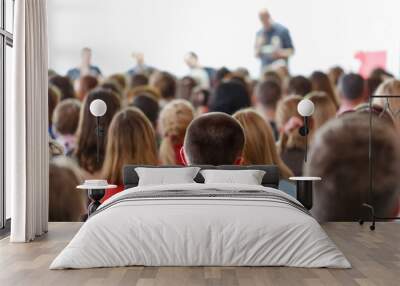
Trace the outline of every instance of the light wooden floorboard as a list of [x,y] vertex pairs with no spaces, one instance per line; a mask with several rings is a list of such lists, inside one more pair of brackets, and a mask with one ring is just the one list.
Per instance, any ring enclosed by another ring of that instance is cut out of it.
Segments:
[[77,285],[125,285],[148,286],[179,286],[183,285],[204,286],[224,285],[229,286],[301,285],[308,286],[331,285],[340,285],[383,286],[400,285],[400,224],[392,222],[377,223],[377,229],[373,232],[369,230],[368,225],[360,226],[356,223],[330,223],[322,225],[331,238],[345,254],[352,264],[353,268],[348,270],[334,269],[314,269],[279,267],[132,267],[77,270],[63,270],[49,271],[48,267],[57,254],[63,249],[80,227],[81,223],[50,223],[49,233],[31,243],[26,244],[10,243],[8,238],[0,241],[0,286],[7,286],[27,285],[31,286],[38,285],[70,286]]

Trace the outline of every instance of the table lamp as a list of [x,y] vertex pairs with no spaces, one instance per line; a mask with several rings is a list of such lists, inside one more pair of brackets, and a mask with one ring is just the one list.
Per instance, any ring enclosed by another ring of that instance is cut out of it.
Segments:
[[303,117],[304,121],[304,125],[299,130],[300,135],[305,136],[306,136],[305,155],[305,162],[307,162],[308,144],[308,140],[307,136],[309,132],[309,117],[313,114],[315,109],[314,105],[312,101],[308,99],[302,99],[298,104],[297,109],[299,114]]
[[100,162],[100,139],[104,134],[104,130],[100,125],[100,117],[101,117],[105,114],[107,110],[107,106],[105,102],[100,99],[96,99],[91,102],[91,103],[89,107],[91,114],[96,117],[96,128],[97,144],[97,164],[101,163]]

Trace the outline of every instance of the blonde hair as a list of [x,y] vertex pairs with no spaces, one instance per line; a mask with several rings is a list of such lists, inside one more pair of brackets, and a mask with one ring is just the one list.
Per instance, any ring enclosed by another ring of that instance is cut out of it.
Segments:
[[185,134],[188,126],[194,118],[195,111],[191,103],[186,100],[180,99],[175,99],[168,103],[162,110],[160,114],[159,121],[159,125],[162,137],[162,141],[160,147],[160,159],[162,164],[176,164],[176,158],[174,149],[174,145],[183,144]]
[[114,117],[110,125],[108,132],[108,139],[105,158],[102,170],[102,174],[103,178],[108,179],[110,183],[123,185],[122,174],[124,165],[130,164],[157,165],[157,154],[155,133],[151,123],[143,113],[138,109],[134,107],[127,107],[117,113]]
[[278,143],[278,151],[280,154],[285,153],[286,149],[293,148],[297,148],[304,149],[306,141],[305,142],[305,137],[300,135],[297,129],[291,131],[287,133],[284,131],[284,127],[292,117],[303,118],[298,114],[297,107],[298,103],[304,98],[300,97],[302,96],[292,95],[284,98],[279,102],[277,107],[276,114],[276,123],[278,128],[280,132],[280,139]]
[[329,96],[324,92],[320,92],[311,92],[306,98],[310,99],[314,103],[315,109],[313,115],[312,114],[313,124],[311,130],[311,139],[316,131],[328,121],[331,119],[336,117],[337,110],[335,105]]
[[[394,120],[396,128],[400,131],[400,114],[397,114],[398,111],[400,111],[400,98],[376,98],[375,101],[376,103],[386,109],[390,108],[389,112],[392,116]],[[384,81],[384,82],[380,84],[374,94],[381,95],[400,95],[400,80],[394,79],[389,79]]]
[[232,117],[239,121],[243,128],[245,136],[245,143],[242,155],[244,160],[244,165],[261,165],[270,164],[278,166],[281,177],[286,178],[293,176],[293,172],[289,168],[282,160],[278,154],[272,130],[268,122],[254,110],[250,108],[236,112]]

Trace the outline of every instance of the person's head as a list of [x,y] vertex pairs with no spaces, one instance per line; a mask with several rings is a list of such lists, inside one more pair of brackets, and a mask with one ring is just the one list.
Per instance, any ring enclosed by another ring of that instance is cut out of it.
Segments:
[[72,160],[62,156],[59,156],[52,159],[49,166],[49,221],[67,221],[72,222],[80,221],[86,212],[86,200],[83,192],[76,191],[76,186],[82,182],[78,168]]
[[281,88],[279,84],[275,81],[271,80],[267,80],[259,83],[256,87],[256,91],[255,93],[258,104],[262,106],[264,108],[270,110],[276,110],[277,105],[279,101],[281,98]]
[[[194,110],[192,105],[188,101],[181,99],[176,99],[171,101],[161,110],[159,118],[159,128],[162,138],[160,149],[160,159],[162,164],[176,164],[177,162],[176,146],[180,147],[183,143],[185,135],[187,128],[191,122],[194,118]],[[178,156],[179,159],[179,153]]]
[[56,132],[61,135],[74,135],[76,132],[78,126],[80,115],[81,104],[79,100],[75,99],[66,99],[58,104],[54,112],[53,117],[53,125]]
[[[75,153],[79,166],[90,173],[94,173],[101,169],[104,158],[105,147],[107,140],[107,131],[114,114],[119,110],[121,105],[120,100],[116,94],[111,91],[102,89],[95,89],[89,93],[86,97],[81,110],[77,133],[77,144]],[[90,105],[94,99],[103,100],[107,106],[107,111],[103,116],[99,118],[100,124],[103,131],[103,136],[100,137],[99,148],[100,152],[99,161],[97,164],[97,154],[96,117],[93,116],[90,111]]]
[[376,77],[370,77],[366,79],[366,80],[367,91],[366,98],[368,98],[372,95],[374,95],[377,89],[383,82],[384,81],[380,78]]
[[133,98],[133,100],[130,104],[130,106],[135,107],[141,110],[146,116],[150,121],[152,123],[154,130],[155,128],[156,130],[159,113],[159,106],[158,102],[156,98],[150,94],[146,93],[141,93]]
[[259,11],[259,18],[263,27],[265,30],[269,30],[271,28],[272,24],[272,19],[270,14],[268,10],[267,9],[263,9]]
[[196,53],[192,52],[189,52],[185,55],[184,60],[185,62],[189,68],[196,68],[198,65],[198,57]]
[[177,97],[180,98],[184,99],[189,100],[193,90],[196,86],[197,84],[196,80],[192,77],[188,76],[186,76],[179,80],[178,79]]
[[333,87],[337,87],[340,78],[344,73],[344,71],[342,67],[338,66],[333,66],[335,67],[330,68],[328,72],[328,76],[330,80]]
[[228,114],[232,114],[237,111],[243,108],[248,107],[251,105],[250,97],[246,88],[244,85],[238,82],[230,80],[226,82],[221,83],[216,89],[211,101],[210,107],[210,111],[220,112],[224,112]]
[[168,101],[172,100],[176,95],[176,81],[175,77],[171,74],[167,72],[163,71],[156,71],[151,75],[149,83],[150,85],[151,86],[158,90],[163,100]]
[[140,110],[134,107],[127,107],[116,113],[110,124],[108,131],[108,138],[105,158],[102,170],[102,177],[114,184],[123,185],[123,167],[128,164],[153,165],[157,165],[157,156],[155,132],[150,122]]
[[301,75],[290,78],[288,85],[288,89],[287,91],[288,95],[295,95],[304,96],[311,92],[312,90],[312,86],[311,81],[307,78]]
[[52,124],[53,114],[56,107],[59,104],[61,96],[60,92],[57,87],[50,85],[49,84],[48,91],[48,118],[49,126],[53,125]]
[[56,75],[49,78],[49,84],[56,86],[60,91],[61,92],[61,96],[60,100],[63,100],[69,98],[75,98],[75,93],[73,85],[71,81],[68,77]]
[[[306,167],[306,174],[321,177],[321,181],[315,183],[314,192],[314,205],[312,212],[318,220],[325,221],[358,220],[368,214],[368,210],[362,207],[362,203],[369,202],[368,194],[369,186],[369,158],[368,154],[369,146],[369,114],[349,113],[331,121],[321,128],[315,137],[309,153],[309,161]],[[374,206],[376,216],[385,217],[391,217],[396,214],[398,202],[400,169],[398,165],[400,157],[398,138],[392,127],[380,119],[376,117],[373,124],[373,133],[378,135],[372,137],[373,189],[370,203]]]
[[126,101],[129,103],[131,103],[135,97],[144,94],[146,94],[151,96],[159,102],[161,100],[161,96],[157,89],[154,88],[150,86],[139,86],[134,88],[133,88],[126,91],[125,96]]
[[312,125],[311,132],[313,133],[326,123],[328,121],[333,118],[335,118],[337,110],[335,105],[329,97],[325,92],[320,92],[311,92],[307,98],[311,100],[314,104],[315,108],[314,112],[312,116]]
[[350,73],[342,76],[339,81],[339,93],[341,97],[341,99],[347,102],[354,102],[357,104],[360,102],[364,101],[365,98],[366,88],[364,80],[360,75],[354,73]]
[[89,66],[91,64],[91,60],[92,52],[90,48],[86,47],[84,47],[81,51],[81,61],[82,65]]
[[287,167],[278,154],[273,133],[268,121],[267,123],[264,118],[252,109],[248,108],[237,112],[232,116],[240,123],[243,128],[245,136],[245,143],[242,155],[243,159],[242,163],[245,165],[277,165],[280,171],[280,175],[284,178],[288,178],[293,175],[292,171]]
[[184,156],[188,165],[225,165],[238,164],[241,160],[241,156],[245,142],[245,137],[243,129],[238,121],[227,114],[219,112],[212,112],[200,116],[193,120],[187,129],[184,142]]
[[[400,130],[400,119],[399,114],[395,114],[400,110],[400,98],[377,98],[375,102],[388,110],[390,110],[392,116],[393,116],[396,127]],[[378,95],[400,95],[400,80],[394,79],[389,79],[380,84],[375,93]]]
[[274,81],[281,87],[282,87],[283,81],[280,75],[275,71],[271,70],[267,70],[262,74],[261,81]]
[[371,78],[378,78],[382,80],[383,81],[394,78],[393,74],[390,73],[386,70],[383,68],[379,67],[372,70],[369,76]]
[[83,101],[87,94],[89,92],[94,89],[98,85],[98,81],[96,77],[89,75],[85,75],[79,79],[78,96],[78,100],[79,98],[82,102]]
[[142,66],[140,65],[144,65],[145,62],[144,57],[144,53],[142,52],[136,52],[132,53],[132,57],[135,59],[137,65]]
[[100,88],[103,89],[108,90],[116,94],[121,98],[123,93],[123,89],[121,87],[118,83],[118,82],[112,79],[108,78],[107,79],[103,81],[100,85]]
[[147,75],[140,73],[136,73],[131,76],[130,77],[129,84],[129,88],[131,89],[136,88],[140,86],[147,86],[149,82],[149,77],[148,79]]
[[337,98],[329,77],[324,73],[320,71],[316,71],[311,74],[310,78],[312,85],[312,90],[315,91],[325,92],[326,94],[332,101],[336,107],[337,109],[339,106],[338,100]]
[[306,141],[305,142],[305,137],[299,134],[299,128],[303,126],[303,119],[297,111],[297,107],[299,103],[303,98],[300,96],[292,95],[284,98],[278,103],[276,113],[276,123],[280,134],[279,139],[278,145],[279,149],[278,151],[282,154],[288,149],[304,149]]
[[127,82],[126,78],[124,74],[117,73],[110,76],[109,79],[117,83],[122,91],[124,91],[127,87]]
[[195,108],[206,107],[208,106],[209,99],[210,95],[210,93],[208,89],[200,88],[202,87],[196,87],[198,88],[194,88],[194,89],[191,96],[191,102]]

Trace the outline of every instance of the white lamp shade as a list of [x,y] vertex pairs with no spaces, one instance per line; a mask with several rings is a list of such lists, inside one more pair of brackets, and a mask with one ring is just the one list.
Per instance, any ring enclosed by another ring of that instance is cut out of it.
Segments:
[[312,101],[308,99],[304,99],[300,101],[297,107],[298,112],[301,116],[306,117],[311,116],[314,112],[314,105]]
[[103,100],[97,99],[95,100],[93,100],[90,105],[90,111],[92,115],[96,117],[100,117],[104,115],[105,114],[107,110],[107,106],[106,104]]

